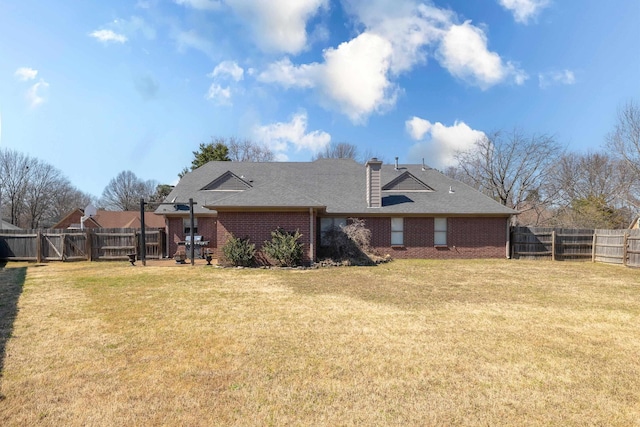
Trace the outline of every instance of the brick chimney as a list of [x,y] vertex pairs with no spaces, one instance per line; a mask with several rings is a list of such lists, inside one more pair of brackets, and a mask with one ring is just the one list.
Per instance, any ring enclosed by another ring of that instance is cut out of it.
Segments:
[[381,171],[382,161],[381,161],[374,157],[367,161],[366,166],[366,189],[367,207],[372,208],[379,208],[382,206],[381,185]]

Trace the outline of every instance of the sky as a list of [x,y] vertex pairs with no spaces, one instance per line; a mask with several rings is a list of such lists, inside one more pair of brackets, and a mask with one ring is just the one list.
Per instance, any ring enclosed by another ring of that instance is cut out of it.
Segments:
[[357,146],[362,154],[376,156],[387,162],[422,163],[441,169],[454,164],[454,152],[471,148],[479,137],[499,130],[552,135],[569,151],[581,153],[603,150],[607,134],[614,129],[617,111],[628,101],[640,101],[640,0],[627,0],[355,0],[0,0],[0,148],[16,150],[55,166],[79,189],[98,197],[116,174],[129,169],[139,178],[173,185],[184,166],[189,166],[200,143],[208,143],[214,137],[247,139],[268,146],[280,161],[307,161],[330,143],[346,142]]

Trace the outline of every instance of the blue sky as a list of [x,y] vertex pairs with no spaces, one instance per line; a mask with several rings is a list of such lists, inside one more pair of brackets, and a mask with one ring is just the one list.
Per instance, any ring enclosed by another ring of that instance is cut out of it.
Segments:
[[110,180],[123,170],[131,170],[140,178],[173,184],[201,142],[209,142],[212,136],[247,138],[271,147],[279,160],[306,161],[330,142],[348,142],[391,163],[397,155],[402,163],[419,163],[423,157],[428,165],[443,168],[451,163],[454,150],[467,148],[484,133],[517,127],[526,132],[552,134],[572,152],[599,151],[615,123],[616,111],[624,102],[640,99],[640,3],[636,0],[595,1],[543,0],[473,0],[426,1],[410,0],[58,0],[0,0],[0,147],[15,149],[58,167],[80,190],[99,196]]

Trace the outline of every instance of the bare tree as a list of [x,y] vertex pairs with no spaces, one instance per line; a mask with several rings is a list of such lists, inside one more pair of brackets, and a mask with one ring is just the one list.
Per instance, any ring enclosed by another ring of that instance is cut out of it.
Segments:
[[76,188],[66,179],[64,179],[57,183],[50,191],[55,195],[51,203],[50,212],[51,223],[56,223],[71,211],[76,208],[85,208],[88,204],[96,202],[93,196],[83,192]]
[[56,196],[53,191],[61,182],[66,181],[61,172],[51,165],[35,160],[30,167],[29,179],[25,191],[25,197],[24,201],[28,224],[30,228],[34,229],[40,226],[44,218],[50,215],[53,201]]
[[547,193],[555,195],[555,202],[556,214],[552,221],[554,225],[583,228],[617,228],[628,225],[630,221],[629,191],[635,183],[635,177],[632,169],[622,160],[616,159],[605,153],[588,153],[583,155],[572,153],[563,156],[558,160],[547,176],[546,183]]
[[111,180],[103,192],[100,202],[105,208],[116,210],[138,210],[141,198],[149,199],[155,194],[157,183],[153,180],[144,181],[140,179],[131,171],[123,171]]
[[[12,224],[23,227],[35,228],[55,223],[64,214],[75,207],[86,205],[91,197],[74,188],[61,171],[51,165],[37,159],[13,150],[0,150],[0,216],[9,218]],[[73,193],[73,198],[67,197]]]
[[607,145],[613,152],[618,157],[625,160],[634,171],[640,176],[640,107],[635,101],[628,101],[618,112],[615,130],[607,136]]
[[226,143],[231,161],[242,162],[267,162],[274,161],[275,157],[274,153],[265,145],[256,143],[247,139],[241,140],[231,136]]
[[622,108],[618,110],[617,122],[614,131],[607,136],[607,146],[617,158],[623,160],[635,175],[633,185],[628,189],[627,202],[635,207],[637,213],[640,209],[640,106],[637,102],[629,101]]
[[24,212],[25,206],[25,196],[29,180],[30,172],[36,160],[17,151],[7,149],[0,151],[0,191],[1,203],[0,216],[7,213],[11,224],[17,225],[21,225],[20,218]]
[[339,143],[332,143],[328,145],[321,151],[315,154],[311,159],[314,160],[325,158],[334,159],[347,159],[358,160],[359,154],[357,146],[344,142]]
[[542,185],[546,175],[562,151],[561,147],[555,140],[553,136],[543,134],[539,135],[527,135],[517,129],[510,132],[498,131],[484,137],[476,142],[470,150],[457,153],[456,158],[459,170],[463,180],[506,206],[519,210],[528,210],[539,204],[547,202],[550,195],[544,193]]

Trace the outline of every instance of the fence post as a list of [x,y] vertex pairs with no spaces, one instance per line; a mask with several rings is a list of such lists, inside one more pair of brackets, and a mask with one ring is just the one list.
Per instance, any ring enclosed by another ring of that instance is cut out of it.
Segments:
[[36,262],[38,263],[42,263],[42,234],[41,229],[38,229],[37,233],[36,242]]
[[85,249],[87,261],[92,261],[92,237],[90,229],[85,229],[85,236],[86,234],[85,243]]
[[557,231],[553,230],[551,235],[552,241],[552,261],[555,261],[556,259],[556,232]]
[[594,229],[594,232],[592,246],[592,263],[595,263],[596,261],[596,252],[597,238],[597,234]]
[[623,240],[623,266],[627,267],[628,247],[628,231],[625,230]]

